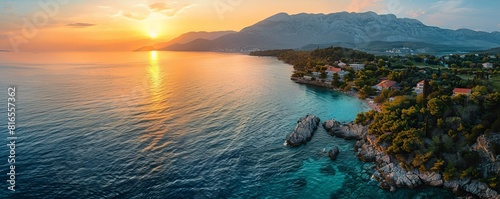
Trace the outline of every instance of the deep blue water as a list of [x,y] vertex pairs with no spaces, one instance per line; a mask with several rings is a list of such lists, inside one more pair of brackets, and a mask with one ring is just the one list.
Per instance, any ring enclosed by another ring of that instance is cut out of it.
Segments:
[[[19,198],[451,198],[450,193],[441,189],[401,190],[393,193],[379,189],[376,182],[370,179],[372,164],[359,162],[352,149],[353,142],[331,137],[320,127],[309,144],[292,149],[283,145],[286,136],[292,131],[297,120],[307,114],[314,114],[325,120],[332,118],[342,121],[352,121],[359,112],[368,110],[368,106],[357,98],[320,88],[296,84],[288,80],[293,68],[274,59],[234,54],[168,52],[122,53],[4,53],[0,55],[0,107],[6,107],[6,88],[10,85],[17,86],[17,102],[16,193],[7,190],[7,175],[1,175],[0,196]],[[8,172],[7,155],[6,108],[0,110],[0,126],[4,142],[0,148],[0,164],[2,173]],[[331,161],[325,152],[334,146],[339,146],[341,153],[336,161]]]

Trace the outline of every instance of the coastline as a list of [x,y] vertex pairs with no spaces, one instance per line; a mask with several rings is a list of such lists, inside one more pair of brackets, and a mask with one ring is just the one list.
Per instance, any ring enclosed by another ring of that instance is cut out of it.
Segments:
[[[371,178],[379,182],[379,188],[392,192],[396,192],[399,188],[405,188],[414,189],[420,187],[435,187],[444,189],[452,192],[458,198],[467,197],[486,199],[492,198],[496,199],[500,199],[500,194],[490,187],[486,183],[469,177],[465,178],[447,180],[442,173],[433,171],[420,171],[416,169],[408,171],[403,168],[395,157],[386,153],[384,147],[377,144],[378,136],[368,135],[368,131],[367,126],[334,122],[335,120],[323,122],[323,127],[333,136],[348,140],[353,138],[357,140],[354,145],[354,149],[357,154],[356,157],[363,162],[374,162],[374,172]],[[353,96],[357,97],[357,92],[351,90],[347,92],[342,90],[333,88],[328,82],[306,80],[302,78],[290,77],[296,83],[318,86],[327,88]],[[380,112],[380,106],[369,99],[361,99],[368,104],[371,109]],[[479,143],[479,137],[477,142]]]
[[[334,91],[343,93],[350,96],[358,98],[358,93],[355,91],[351,89],[351,90],[346,92],[346,91],[334,87],[328,82],[323,82],[316,80],[314,81],[310,80],[306,80],[302,78],[298,77],[291,77],[291,80],[295,82],[295,83],[309,85],[317,86],[330,89]],[[364,99],[359,99],[365,102],[370,108],[372,110],[379,112],[381,111],[380,104],[375,103],[371,100],[368,98]]]

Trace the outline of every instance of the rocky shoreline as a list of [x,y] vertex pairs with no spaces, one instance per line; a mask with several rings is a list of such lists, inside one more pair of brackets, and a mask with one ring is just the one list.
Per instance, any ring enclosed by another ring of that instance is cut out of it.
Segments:
[[[340,137],[346,139],[353,139],[357,140],[353,148],[357,153],[357,157],[364,162],[375,162],[372,178],[378,181],[381,188],[395,192],[399,188],[408,188],[413,189],[423,185],[435,187],[442,187],[451,191],[455,194],[461,197],[471,198],[476,197],[483,199],[500,199],[500,195],[494,190],[489,188],[487,184],[479,181],[468,178],[448,181],[444,180],[440,173],[431,171],[427,172],[421,172],[416,169],[407,171],[400,166],[395,158],[389,155],[384,152],[384,146],[377,145],[378,136],[372,135],[368,135],[368,131],[366,126],[350,123],[341,123],[334,120],[328,120],[323,123],[323,127],[333,136]],[[483,137],[478,138],[478,143],[472,147],[480,150],[488,147],[488,140]],[[500,158],[492,157],[493,165],[488,165],[487,168],[499,169],[497,160]],[[491,153],[488,153],[488,150],[483,150],[484,156],[491,157]],[[500,137],[494,137],[495,141],[500,140]]]
[[[325,121],[322,125],[330,135],[348,140],[357,140],[353,148],[357,153],[357,157],[364,162],[374,162],[373,173],[371,178],[379,182],[379,186],[383,189],[391,191],[395,191],[399,188],[408,188],[413,189],[422,186],[427,186],[443,188],[451,191],[460,198],[500,199],[500,194],[496,191],[490,188],[486,183],[468,178],[446,181],[441,174],[433,171],[421,172],[417,169],[407,171],[400,166],[396,158],[384,152],[387,146],[383,146],[377,145],[378,136],[372,135],[368,135],[368,130],[367,126],[351,123],[342,123],[332,119]],[[496,172],[500,177],[500,156],[495,156],[492,152],[491,146],[493,142],[500,145],[500,136],[490,137],[480,136],[471,148],[479,153],[486,162],[480,165],[482,171],[492,173]],[[301,78],[292,77],[291,80],[297,83],[317,86],[331,89],[351,95],[356,96],[356,92],[346,92],[336,89],[328,83],[319,81],[312,81]],[[378,111],[374,107],[370,106],[374,110]]]

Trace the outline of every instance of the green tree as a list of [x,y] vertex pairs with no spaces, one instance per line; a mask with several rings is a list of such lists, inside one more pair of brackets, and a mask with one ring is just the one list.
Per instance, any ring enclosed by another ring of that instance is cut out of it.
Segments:
[[445,104],[441,99],[437,98],[432,98],[434,99],[429,100],[427,104],[427,108],[430,114],[434,116],[438,116],[441,115],[445,108]]
[[332,83],[331,81],[332,86],[337,87],[340,85],[340,76],[336,73],[334,73],[333,76]]
[[324,71],[320,73],[319,78],[323,79],[327,78],[327,73]]
[[375,94],[375,92],[373,88],[369,86],[365,85],[360,91],[359,89],[358,96],[360,99],[364,99]]

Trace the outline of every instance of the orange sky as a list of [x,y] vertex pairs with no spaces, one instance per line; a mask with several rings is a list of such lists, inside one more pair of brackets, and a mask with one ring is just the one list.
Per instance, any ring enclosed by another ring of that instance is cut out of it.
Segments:
[[[82,50],[131,50],[141,46],[169,40],[185,32],[196,31],[239,30],[277,13],[284,12],[291,14],[302,13],[328,13],[344,11],[362,12],[367,11],[375,11],[379,13],[394,13],[400,17],[414,17],[424,21],[428,18],[433,21],[431,17],[439,17],[443,20],[447,19],[445,13],[457,10],[465,13],[468,11],[459,9],[466,4],[460,4],[461,0],[447,1],[454,4],[439,1],[428,4],[443,3],[448,10],[441,9],[427,14],[419,8],[427,5],[411,6],[398,4],[394,5],[393,0],[298,0],[294,1],[274,0],[159,0],[53,0],[28,1],[2,0],[0,4],[0,48],[12,51],[59,51]],[[492,25],[498,29],[500,25]]]

